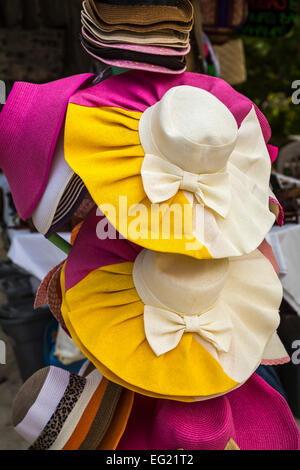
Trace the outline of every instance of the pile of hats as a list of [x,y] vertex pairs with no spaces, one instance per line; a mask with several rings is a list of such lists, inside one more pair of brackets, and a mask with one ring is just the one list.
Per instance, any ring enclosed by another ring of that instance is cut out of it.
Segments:
[[[44,85],[17,84],[7,102],[0,123],[0,163],[6,173],[18,209],[23,217],[31,216],[54,180],[50,169],[55,173],[54,142],[59,149],[59,130],[63,129],[64,150],[59,156],[85,186],[94,203],[72,235],[72,248],[65,262],[51,270],[41,287],[46,290],[45,299],[64,328],[90,362],[77,376],[53,367],[38,371],[19,392],[14,405],[14,424],[33,449],[289,449],[300,449],[299,432],[285,399],[255,373],[260,365],[281,364],[290,360],[277,334],[282,288],[277,275],[274,254],[264,239],[276,219],[280,225],[283,216],[279,203],[269,189],[271,163],[276,157],[276,149],[268,144],[271,133],[267,120],[254,103],[218,78],[190,73],[168,76],[141,71],[130,71],[98,83],[85,74]],[[56,194],[63,194],[66,188],[66,182],[56,181]],[[28,120],[28,113],[36,108],[39,102],[39,118]],[[45,130],[46,142],[39,146],[40,126]],[[30,142],[24,144],[24,135],[30,136]],[[48,204],[49,220],[54,211]]]
[[112,66],[124,68],[149,70],[156,72],[178,74],[186,70],[185,57],[190,50],[189,35],[193,25],[193,7],[189,0],[140,0],[136,1],[108,0],[99,1],[93,0],[84,0],[81,16],[82,23],[81,42],[86,52],[94,58]]

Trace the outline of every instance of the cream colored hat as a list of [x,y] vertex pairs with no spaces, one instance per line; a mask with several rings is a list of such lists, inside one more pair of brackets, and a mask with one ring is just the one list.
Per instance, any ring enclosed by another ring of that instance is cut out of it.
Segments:
[[269,155],[254,107],[250,111],[238,128],[235,118],[227,107],[211,93],[202,89],[184,85],[169,89],[160,101],[145,110],[139,121],[139,136],[145,155],[142,165],[141,173],[144,190],[152,204],[167,202],[179,192],[183,192],[187,200],[193,207],[193,234],[207,249],[213,258],[236,256],[251,252],[260,244],[274,222],[275,216],[269,209],[269,182],[271,167]]

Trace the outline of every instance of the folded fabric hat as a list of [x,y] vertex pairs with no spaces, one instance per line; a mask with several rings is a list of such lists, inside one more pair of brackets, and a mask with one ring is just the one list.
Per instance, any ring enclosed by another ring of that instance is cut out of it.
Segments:
[[[102,441],[110,439],[111,448],[115,448],[119,441],[129,417],[133,402],[133,393],[107,380],[95,369],[85,377],[80,376],[59,368],[51,366],[38,371],[23,384],[14,401],[13,408],[13,424],[16,430],[30,445],[30,450],[96,450],[101,445]],[[114,420],[114,416],[118,413],[118,408],[122,398],[122,420]]]
[[0,166],[3,170],[9,183],[16,208],[22,219],[27,219],[35,209],[45,189],[49,175],[57,140],[63,123],[69,98],[79,88],[94,74],[81,74],[40,85],[21,82],[16,82],[1,113],[0,132]]
[[174,450],[178,449],[191,450],[224,450],[229,442],[235,442],[240,450],[300,450],[300,433],[291,412],[284,398],[255,373],[245,384],[224,396],[197,403],[183,403],[166,400],[153,399],[139,395],[135,395],[133,409],[126,428],[117,450]]
[[41,197],[37,205],[32,214],[32,220],[34,225],[39,232],[48,237],[62,226],[73,214],[82,201],[85,196],[87,191],[80,177],[74,173],[65,160],[64,153],[64,126],[60,133],[54,153],[47,184]]
[[84,38],[90,43],[95,46],[101,48],[108,47],[112,49],[120,49],[126,51],[132,51],[136,52],[156,55],[169,56],[182,56],[188,54],[190,50],[190,47],[189,43],[186,47],[180,48],[176,48],[159,46],[143,45],[137,44],[117,43],[113,43],[109,44],[99,41],[97,41],[85,27],[82,27],[81,33]]
[[106,377],[133,390],[146,395],[172,398],[183,401],[200,400],[225,393],[245,382],[256,369],[266,354],[283,362],[290,359],[275,332],[279,322],[278,310],[282,296],[281,285],[270,262],[257,250],[247,256],[232,259],[210,260],[198,260],[182,255],[166,254],[144,250],[123,238],[103,238],[102,227],[107,226],[108,234],[113,235],[113,227],[108,225],[107,220],[92,211],[82,226],[61,275],[62,301],[62,313],[66,326],[76,344]]
[[139,2],[132,2],[132,4],[114,4],[110,2],[106,2],[90,0],[86,0],[86,4],[92,8],[95,14],[99,16],[102,20],[108,24],[134,24],[143,25],[167,21],[175,21],[190,22],[193,17],[193,7],[189,0],[182,0],[179,2],[169,2],[169,5],[166,1],[156,3],[151,1],[147,3]]
[[65,132],[65,158],[75,173],[81,177],[92,197],[111,222],[123,236],[144,247],[152,250],[185,254],[198,258],[219,258],[242,255],[253,251],[262,241],[274,222],[275,217],[269,208],[269,182],[271,167],[269,150],[266,144],[270,136],[270,129],[265,118],[251,101],[238,93],[222,80],[200,74],[186,73],[174,77],[138,72],[127,72],[76,94],[70,101],[67,112]]
[[141,44],[178,47],[186,48],[189,43],[189,33],[183,33],[169,29],[161,30],[152,32],[142,33],[120,30],[113,32],[106,32],[102,31],[89,21],[87,17],[81,16],[82,25],[96,38],[106,43],[122,42],[132,44]]
[[185,64],[183,56],[171,56],[169,55],[165,56],[161,54],[149,54],[146,52],[141,52],[126,50],[112,48],[106,45],[103,47],[93,45],[83,37],[81,39],[81,43],[87,51],[102,60],[101,58],[115,60],[127,60],[135,62],[146,62],[150,64],[162,66],[170,68],[172,70],[178,70],[184,68]]
[[[107,51],[99,51],[99,50],[92,52],[93,48],[82,42],[82,46],[85,51],[94,58],[103,62],[109,65],[124,68],[142,70],[150,71],[160,73],[176,74],[183,73],[186,69],[185,62],[177,60],[172,57],[161,59],[162,56],[157,56],[146,54],[140,54],[133,52],[121,51],[117,54],[113,53],[111,54]],[[110,54],[113,57],[118,56],[120,57],[115,59],[106,57]],[[164,65],[159,65],[159,63],[167,63]],[[120,58],[124,56],[124,59]]]
[[61,295],[60,280],[61,270],[63,265],[63,261],[56,266],[50,270],[41,283],[37,291],[35,299],[34,308],[36,309],[45,305],[48,305],[50,310],[65,332],[70,335],[67,329],[62,316],[61,312],[62,294]]

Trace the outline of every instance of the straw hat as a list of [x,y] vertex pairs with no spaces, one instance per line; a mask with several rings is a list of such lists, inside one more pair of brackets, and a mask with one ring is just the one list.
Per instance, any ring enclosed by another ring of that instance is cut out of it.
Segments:
[[[21,82],[16,82],[1,113],[0,128],[0,166],[3,170],[10,186],[15,205],[20,216],[25,220],[31,215],[41,198],[46,187],[57,141],[64,121],[65,113],[70,96],[89,79],[94,76],[91,74],[80,74],[52,82],[40,85]],[[68,173],[64,167],[62,172]]]
[[185,254],[198,258],[218,258],[243,255],[254,250],[262,241],[276,219],[269,207],[269,182],[271,167],[270,156],[266,142],[271,132],[265,119],[253,104],[220,79],[189,73],[174,78],[136,72],[128,72],[77,94],[69,104],[66,121],[65,142],[65,157],[72,169],[82,178],[94,200],[121,234],[135,243],[152,250]]

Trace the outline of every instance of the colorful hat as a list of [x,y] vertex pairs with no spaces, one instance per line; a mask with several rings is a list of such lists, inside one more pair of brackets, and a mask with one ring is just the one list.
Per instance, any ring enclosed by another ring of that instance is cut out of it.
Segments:
[[247,450],[300,450],[300,433],[291,412],[284,398],[255,373],[249,380],[238,389],[224,396],[212,399],[208,401],[193,403],[184,403],[167,400],[153,399],[136,394],[132,411],[126,430],[116,450],[174,450],[178,449],[191,450],[222,450],[228,448],[228,443],[236,442],[236,449]]
[[40,85],[21,82],[16,82],[1,113],[0,128],[0,166],[3,170],[10,186],[15,205],[19,214],[23,219],[27,219],[33,212],[41,198],[47,183],[58,137],[62,127],[69,98],[79,88],[93,76],[92,74],[81,74]]
[[275,218],[269,207],[269,182],[271,166],[269,150],[266,144],[271,134],[267,121],[251,101],[238,93],[221,79],[197,74],[185,73],[173,78],[149,73],[129,72],[107,80],[87,90],[78,92],[70,101],[67,113],[65,132],[65,157],[71,168],[82,178],[92,197],[110,221],[124,237],[146,248],[157,251],[185,254],[198,258],[221,258],[246,254],[257,248],[273,224]]
[[64,159],[64,126],[60,133],[54,153],[47,184],[43,193],[37,205],[32,214],[32,221],[38,231],[48,237],[66,222],[73,214],[82,201],[87,191],[80,177],[75,174]]
[[62,301],[62,313],[66,326],[76,344],[106,377],[132,390],[151,396],[187,401],[201,400],[226,393],[244,383],[256,369],[264,357],[282,362],[290,360],[275,331],[279,323],[278,309],[282,298],[282,287],[270,262],[257,250],[246,256],[231,259],[209,260],[197,260],[183,255],[162,253],[144,250],[123,238],[104,238],[102,229],[105,225],[111,236],[113,227],[108,225],[107,220],[92,211],[81,228],[61,275]]
[[[95,369],[85,377],[80,376],[54,366],[50,366],[40,370],[25,382],[16,396],[13,406],[13,424],[16,430],[30,445],[30,450],[95,450],[102,447],[104,441],[109,441],[112,449],[116,447],[123,433],[132,408],[133,400],[133,393],[107,380]],[[119,413],[118,420],[114,417]]]
[[[149,71],[158,73],[173,74],[180,74],[186,71],[186,67],[185,62],[182,62],[181,68],[176,69],[172,69],[166,66],[161,65],[151,64],[150,61],[146,61],[146,57],[142,62],[137,57],[136,60],[118,59],[113,59],[105,58],[103,53],[97,51],[97,55],[93,52],[81,41],[82,48],[92,57],[103,62],[104,63],[115,67],[132,69]],[[130,54],[124,54],[128,56]]]

